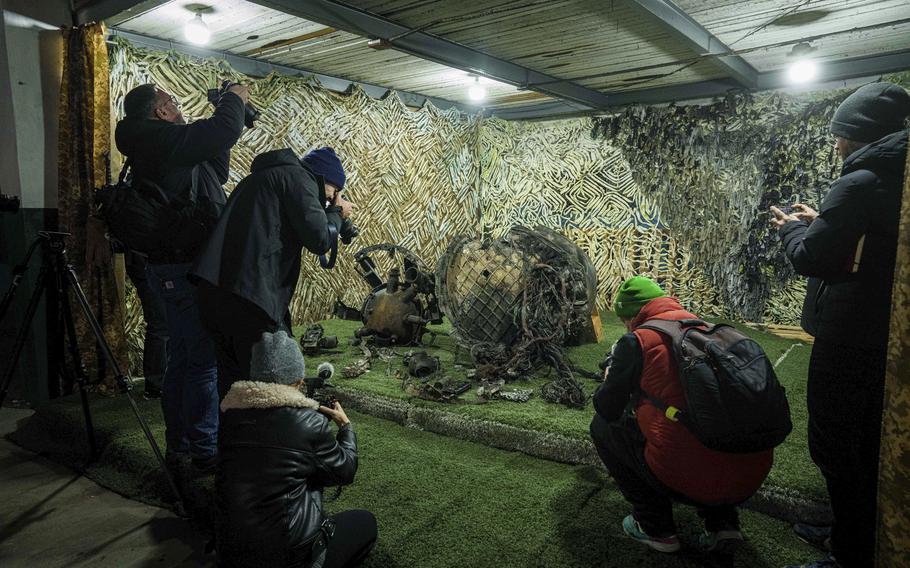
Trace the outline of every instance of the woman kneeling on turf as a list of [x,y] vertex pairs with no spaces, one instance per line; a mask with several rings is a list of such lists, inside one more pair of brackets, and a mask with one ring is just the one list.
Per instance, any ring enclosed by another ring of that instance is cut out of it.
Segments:
[[[297,344],[283,330],[276,333],[265,333],[252,350],[250,381],[234,382],[221,404],[222,412],[219,445],[220,458],[216,478],[216,492],[219,516],[216,522],[218,566],[241,567],[343,567],[359,565],[375,545],[377,533],[375,517],[369,511],[359,510],[346,511],[331,517],[323,513],[323,487],[352,484],[357,468],[356,436],[344,411],[337,402],[329,409],[299,391],[305,373],[304,359]],[[329,424],[330,420],[337,424],[338,432],[333,437]]]

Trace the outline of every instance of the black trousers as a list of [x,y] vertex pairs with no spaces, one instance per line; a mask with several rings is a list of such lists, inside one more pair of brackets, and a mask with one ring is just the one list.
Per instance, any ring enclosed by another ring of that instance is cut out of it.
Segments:
[[352,510],[339,513],[333,517],[336,524],[334,536],[329,540],[324,568],[345,568],[359,566],[374,548],[377,538],[377,525],[375,517],[371,512],[364,510]]
[[290,329],[275,323],[264,311],[254,304],[234,294],[205,282],[200,282],[198,286],[198,304],[203,324],[209,332],[214,342],[216,359],[218,363],[218,386],[219,398],[223,399],[234,382],[249,379],[252,346],[260,340],[263,332],[274,332],[282,328],[290,334]]
[[807,392],[809,419],[808,443],[811,457],[825,477],[835,521],[831,536],[833,553],[839,563],[846,568],[872,566],[875,544],[880,433],[882,421],[886,349],[866,349],[816,339],[810,359]]
[[627,501],[632,505],[634,518],[638,521],[643,531],[653,537],[676,535],[676,528],[673,518],[672,505],[675,500],[696,507],[698,515],[703,519],[706,531],[713,532],[740,528],[738,514],[734,505],[708,505],[696,503],[664,486],[652,473],[644,459],[644,438],[635,419],[628,415],[615,422],[608,422],[596,413],[590,426],[591,437],[600,457]]
[[127,252],[125,256],[126,273],[136,289],[142,308],[143,315],[146,325],[143,350],[143,373],[147,391],[160,391],[162,386],[167,364],[167,353],[166,349],[168,338],[165,304],[159,295],[151,288],[146,273],[147,261],[145,257],[132,252]]

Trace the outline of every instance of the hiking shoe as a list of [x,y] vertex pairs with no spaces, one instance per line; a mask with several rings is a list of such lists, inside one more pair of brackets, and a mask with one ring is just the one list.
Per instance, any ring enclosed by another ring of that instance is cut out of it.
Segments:
[[799,565],[788,565],[784,568],[840,568],[840,566],[833,557],[827,557],[829,558],[814,561],[807,564]]
[[624,532],[629,536],[637,541],[642,543],[657,551],[664,553],[672,553],[680,550],[680,543],[678,537],[674,535],[663,537],[654,537],[650,536],[643,531],[638,521],[637,522],[631,514],[624,518],[622,525]]
[[831,552],[831,532],[832,528],[829,526],[818,526],[801,523],[797,523],[793,525],[793,531],[799,539],[825,552]]
[[704,551],[711,553],[715,553],[728,554],[733,552],[738,546],[744,542],[744,538],[740,530],[734,529],[730,529],[713,532],[705,531],[699,538],[699,544]]

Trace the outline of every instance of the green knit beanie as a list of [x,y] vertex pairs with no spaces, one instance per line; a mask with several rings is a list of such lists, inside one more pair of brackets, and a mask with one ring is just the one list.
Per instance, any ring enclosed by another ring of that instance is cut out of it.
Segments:
[[636,276],[622,283],[619,289],[614,305],[614,310],[617,316],[621,318],[634,318],[645,305],[653,299],[666,296],[666,292],[656,283],[650,279],[642,276]]

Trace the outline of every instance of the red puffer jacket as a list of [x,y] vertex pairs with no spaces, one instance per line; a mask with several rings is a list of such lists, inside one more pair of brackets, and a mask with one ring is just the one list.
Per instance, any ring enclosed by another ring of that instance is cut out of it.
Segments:
[[[735,504],[750,498],[764,482],[773,462],[773,450],[750,454],[733,454],[717,452],[702,445],[686,427],[670,420],[645,397],[641,397],[636,408],[637,420],[646,440],[645,449],[645,460],[654,474],[664,485],[698,503],[709,504]],[[675,298],[666,297],[649,301],[632,323],[632,328],[642,347],[643,369],[640,384],[642,390],[663,403],[683,409],[687,407],[675,360],[669,339],[652,330],[636,328],[649,319],[679,320],[697,317],[683,309]]]

